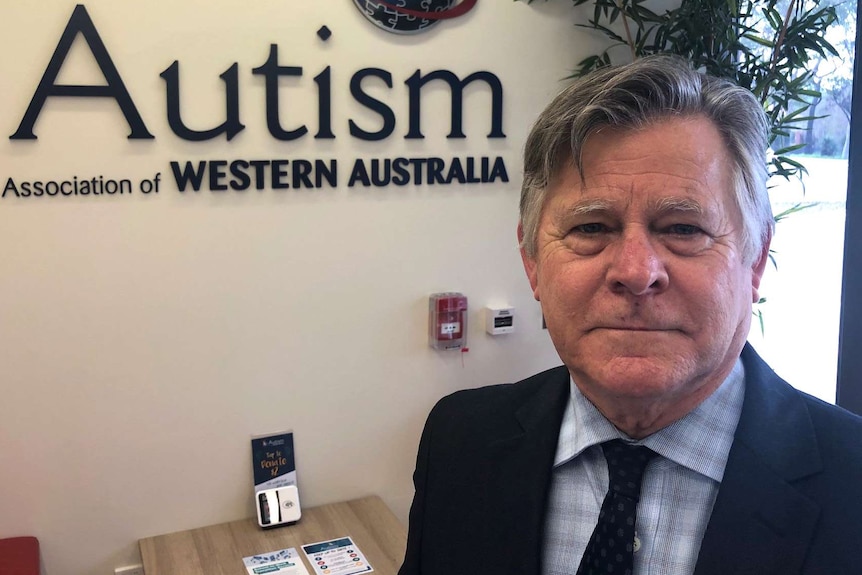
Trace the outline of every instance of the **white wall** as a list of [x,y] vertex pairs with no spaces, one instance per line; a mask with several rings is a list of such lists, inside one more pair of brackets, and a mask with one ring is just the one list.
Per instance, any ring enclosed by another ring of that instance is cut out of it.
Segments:
[[[86,7],[155,141],[133,142],[118,107],[111,101],[50,98],[36,125],[37,142],[10,141],[76,2],[48,0],[0,4],[0,181],[103,176],[139,180],[162,172],[162,188],[157,196],[1,199],[0,207],[0,537],[27,534],[39,536],[47,575],[109,575],[115,566],[137,561],[137,539],[251,515],[250,435],[293,428],[301,493],[306,507],[377,493],[405,520],[412,493],[411,475],[418,438],[427,412],[438,398],[458,389],[515,380],[558,363],[520,267],[515,238],[521,148],[530,123],[577,61],[592,50],[590,36],[574,28],[575,14],[569,1],[527,3],[482,0],[471,13],[419,36],[401,37],[374,28],[348,0],[174,1],[86,0]],[[180,194],[168,175],[170,160],[338,157],[342,172],[338,189]],[[511,180],[508,184],[346,188],[346,171],[353,158],[398,156],[504,156]],[[487,93],[473,89],[465,100],[467,140],[448,140],[448,91],[428,89],[424,141],[405,141],[407,96],[403,81],[416,70],[450,69],[462,76],[481,69],[497,73],[505,88],[504,140],[488,140]],[[250,72],[266,60],[271,42],[279,45],[281,64],[304,66],[302,80],[284,80],[283,123],[316,126],[313,76],[329,64],[333,69],[335,141],[278,142],[266,132],[262,81]],[[234,62],[239,64],[244,131],[231,142],[186,143],[172,134],[165,119],[164,84],[158,73],[180,60],[185,122],[201,128],[220,122],[224,93],[218,75]],[[356,70],[372,65],[393,73],[395,88],[378,92],[398,113],[397,135],[378,143],[360,142],[346,134],[349,116],[372,126],[374,119],[348,97],[348,80]],[[427,295],[440,290],[463,290],[472,304],[469,354],[433,352],[426,344]],[[495,340],[482,332],[480,308],[498,302],[517,307],[519,332]],[[101,78],[80,38],[60,76],[63,82],[93,83]],[[314,33],[324,23],[335,33],[325,45]]]

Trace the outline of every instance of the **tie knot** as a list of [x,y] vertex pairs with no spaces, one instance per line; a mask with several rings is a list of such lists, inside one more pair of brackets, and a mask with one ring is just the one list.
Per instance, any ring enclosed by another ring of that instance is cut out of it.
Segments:
[[601,444],[607,461],[609,476],[609,492],[624,496],[634,500],[639,500],[643,475],[648,462],[656,453],[644,446],[631,445],[617,439]]

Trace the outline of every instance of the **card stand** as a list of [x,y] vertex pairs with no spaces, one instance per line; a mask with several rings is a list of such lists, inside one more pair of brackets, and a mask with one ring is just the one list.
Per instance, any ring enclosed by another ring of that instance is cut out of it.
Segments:
[[259,491],[256,495],[256,505],[259,525],[265,529],[293,524],[301,518],[301,512],[298,491],[295,485],[291,485],[282,488]]

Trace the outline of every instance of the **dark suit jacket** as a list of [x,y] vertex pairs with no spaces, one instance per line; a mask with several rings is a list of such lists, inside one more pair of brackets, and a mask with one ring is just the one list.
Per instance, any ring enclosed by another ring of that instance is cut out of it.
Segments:
[[[761,360],[749,345],[741,353],[747,377],[743,409],[719,492],[701,548],[695,575],[829,575],[862,574],[862,418],[803,394],[786,384]],[[421,439],[414,478],[416,493],[410,513],[407,554],[399,575],[429,575],[486,574],[539,575],[543,526],[548,491],[562,414],[569,395],[569,373],[561,366],[519,382],[458,392],[441,400],[430,413]]]

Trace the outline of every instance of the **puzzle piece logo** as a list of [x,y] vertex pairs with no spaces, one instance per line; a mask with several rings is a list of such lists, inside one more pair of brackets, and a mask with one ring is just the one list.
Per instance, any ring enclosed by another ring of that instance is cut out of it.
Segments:
[[441,20],[455,18],[463,15],[474,7],[478,0],[410,0],[353,0],[357,7],[375,25],[389,32],[401,34],[413,34],[425,31],[435,25]]

